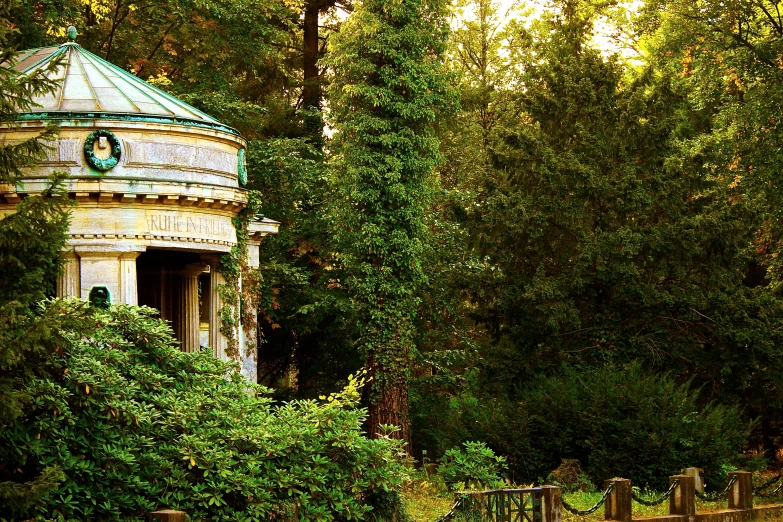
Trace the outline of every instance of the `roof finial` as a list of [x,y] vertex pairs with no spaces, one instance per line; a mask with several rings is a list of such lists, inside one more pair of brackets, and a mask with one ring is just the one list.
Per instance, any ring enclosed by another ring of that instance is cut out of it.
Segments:
[[70,42],[75,42],[76,39],[78,34],[75,26],[69,26],[66,33],[68,38]]

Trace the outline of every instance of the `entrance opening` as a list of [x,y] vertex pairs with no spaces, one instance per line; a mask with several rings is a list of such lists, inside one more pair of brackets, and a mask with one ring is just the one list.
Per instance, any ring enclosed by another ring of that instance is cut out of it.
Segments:
[[158,309],[162,319],[170,322],[182,351],[194,351],[209,344],[209,313],[210,279],[209,268],[201,259],[200,254],[193,253],[150,249],[137,257],[138,304]]

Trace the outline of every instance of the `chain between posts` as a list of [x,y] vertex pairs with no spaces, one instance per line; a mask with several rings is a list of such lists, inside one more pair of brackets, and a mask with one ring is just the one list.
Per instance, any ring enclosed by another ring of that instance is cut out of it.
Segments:
[[717,494],[708,494],[699,492],[698,490],[695,492],[697,497],[704,501],[713,502],[721,499],[727,497],[729,492],[731,488],[737,480],[737,475],[734,475],[730,480],[724,489],[724,490]]
[[669,498],[679,484],[679,479],[675,479],[672,483],[669,488],[664,494],[657,498],[653,500],[647,500],[642,497],[634,492],[632,494],[632,499],[638,503],[648,506],[655,506],[662,503]]
[[568,504],[564,497],[565,496],[561,497],[563,508],[575,515],[581,516],[585,516],[589,515],[593,513],[600,508],[601,505],[603,505],[611,491],[614,491],[615,484],[611,483],[607,488],[603,494],[600,500],[592,507],[586,510],[579,510]]
[[[753,488],[754,493],[756,493],[762,496],[770,496],[769,494],[765,495],[760,492],[765,490],[781,479],[781,473],[779,472],[778,474],[759,486]],[[779,486],[778,490],[781,488]]]
[[773,497],[779,493],[783,490],[783,482],[779,485],[773,490],[766,493],[761,493],[763,492],[754,490],[754,494],[760,497],[765,498]]
[[465,495],[460,495],[456,500],[450,511],[436,520],[436,522],[445,522],[452,519],[456,514],[458,510],[461,506],[466,497]]

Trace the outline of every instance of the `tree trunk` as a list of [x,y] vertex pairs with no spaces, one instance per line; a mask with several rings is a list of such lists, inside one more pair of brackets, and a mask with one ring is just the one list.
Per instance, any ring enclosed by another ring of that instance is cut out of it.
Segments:
[[320,58],[319,41],[319,16],[322,11],[334,6],[336,0],[310,0],[305,3],[303,25],[303,81],[302,104],[305,114],[304,126],[306,131],[313,139],[315,144],[320,147],[323,139],[323,118],[321,112],[322,91],[318,63]]
[[411,453],[411,432],[409,412],[408,381],[404,369],[388,370],[370,361],[371,391],[368,412],[368,434],[370,438],[378,438],[384,433],[379,429],[379,425],[392,425],[398,427],[397,431],[389,434],[391,438],[404,440],[406,452]]
[[316,109],[320,110],[321,100],[321,93],[319,73],[317,65],[319,50],[319,41],[318,24],[322,1],[311,1],[306,2],[304,13],[303,38],[304,47],[303,52],[303,92],[302,96],[304,109]]

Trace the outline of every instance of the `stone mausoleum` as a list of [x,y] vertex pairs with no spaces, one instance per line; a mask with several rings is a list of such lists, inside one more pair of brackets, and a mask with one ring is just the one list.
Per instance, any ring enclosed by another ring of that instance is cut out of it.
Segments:
[[[63,60],[55,76],[62,81],[56,93],[34,99],[39,106],[17,117],[17,126],[0,127],[0,138],[5,144],[33,137],[54,121],[60,129],[56,139],[51,142],[46,160],[29,170],[16,186],[0,185],[0,216],[14,211],[16,203],[27,194],[39,193],[47,187],[49,174],[66,171],[68,196],[74,200],[65,269],[58,283],[58,295],[84,297],[107,294],[110,302],[144,305],[159,309],[162,318],[170,321],[183,351],[193,351],[208,345],[217,357],[227,359],[229,340],[220,331],[221,296],[218,287],[227,283],[217,271],[218,259],[238,242],[232,219],[246,206],[244,151],[247,144],[237,131],[75,44],[76,30],[69,27],[69,41],[61,45],[24,51],[11,66],[21,74],[29,74],[59,59]],[[256,374],[255,332],[245,332],[241,325],[234,331],[243,373],[254,382]],[[248,258],[251,269],[258,266],[260,238],[277,230],[277,222],[258,217],[249,224]]]

